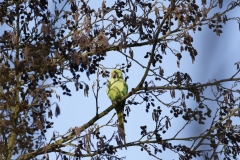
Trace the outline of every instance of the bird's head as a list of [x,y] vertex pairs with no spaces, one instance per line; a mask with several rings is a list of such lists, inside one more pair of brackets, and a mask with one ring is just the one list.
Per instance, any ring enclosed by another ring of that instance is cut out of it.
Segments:
[[111,78],[123,78],[122,72],[120,70],[116,69],[112,70],[111,74]]

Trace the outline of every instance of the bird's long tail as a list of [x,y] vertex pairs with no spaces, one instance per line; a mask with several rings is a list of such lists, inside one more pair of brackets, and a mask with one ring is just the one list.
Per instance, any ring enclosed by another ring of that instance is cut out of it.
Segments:
[[120,137],[124,140],[124,145],[126,150],[127,150],[126,143],[126,135],[125,137],[126,133],[125,135],[124,123],[124,119],[123,115],[124,105],[122,106],[123,105],[119,106],[116,106],[116,110],[118,118],[119,125],[120,131],[120,135],[119,133]]

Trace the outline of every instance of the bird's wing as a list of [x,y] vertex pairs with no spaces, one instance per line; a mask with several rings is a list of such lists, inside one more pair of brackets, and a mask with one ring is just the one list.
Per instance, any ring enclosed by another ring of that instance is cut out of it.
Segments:
[[109,83],[107,85],[107,94],[110,99],[112,102],[116,101],[120,99],[127,94],[128,90],[128,87],[126,83],[123,79],[119,79],[113,80],[113,79],[112,77],[109,81]]

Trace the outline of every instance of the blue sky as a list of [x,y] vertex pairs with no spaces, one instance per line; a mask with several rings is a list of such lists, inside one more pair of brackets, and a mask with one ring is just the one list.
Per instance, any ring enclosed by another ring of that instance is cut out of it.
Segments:
[[[165,76],[169,76],[178,71],[185,73],[185,72],[189,73],[192,78],[193,82],[198,82],[205,83],[210,80],[215,79],[227,78],[234,74],[236,70],[236,66],[233,65],[238,60],[240,49],[240,38],[238,29],[238,25],[236,21],[233,21],[224,26],[223,33],[220,37],[208,29],[208,27],[203,27],[203,31],[192,34],[194,38],[194,46],[198,51],[198,55],[193,65],[189,53],[184,52],[180,68],[177,68],[176,61],[176,57],[167,50],[167,55],[163,55],[163,62],[160,66],[164,68]],[[55,130],[62,134],[66,132],[71,127],[80,126],[87,122],[95,113],[95,104],[94,97],[90,88],[89,97],[84,97],[83,91],[77,92],[72,94],[72,97],[61,97],[60,105],[62,114],[58,118],[54,118],[55,126],[54,130]],[[142,105],[132,106],[131,107],[130,117],[127,118],[128,123],[125,124],[126,136],[127,142],[136,141],[140,136],[140,130],[139,126],[147,124],[149,129],[154,127],[151,118],[151,113],[145,113],[145,104]],[[141,152],[139,147],[129,147],[127,151],[123,150],[116,153],[121,156],[126,156],[127,160],[133,159],[146,160],[156,159],[150,156],[145,152]],[[128,86],[131,88],[135,87],[140,78],[142,77],[144,70],[135,63],[133,62],[129,72]],[[108,52],[106,58],[101,64],[108,68],[112,68],[125,61],[125,57],[116,52]],[[111,103],[106,94],[105,89],[105,85],[100,91],[99,100],[100,111],[102,111],[112,104]],[[169,138],[177,132],[184,124],[184,122],[178,119],[172,120],[172,126],[167,135],[163,135],[163,138]],[[134,57],[145,65],[148,61],[144,61],[143,56],[149,50],[151,46],[145,47],[134,48]],[[204,127],[196,127],[193,125],[182,132],[179,137],[185,137],[188,135],[196,135],[204,129]],[[163,159],[178,159],[178,155],[171,152],[167,152],[157,156]],[[99,125],[104,125],[115,112],[114,110],[105,117],[96,122]],[[99,132],[110,136],[117,128],[107,127]],[[90,76],[90,82],[83,74],[82,78],[91,86],[96,78],[95,74]],[[168,94],[162,98],[166,102],[171,103],[172,99]],[[92,7],[99,6],[100,1],[94,1],[90,6]],[[187,101],[187,105],[193,105],[192,101]],[[178,49],[178,45],[172,47]],[[101,80],[100,84],[106,81]],[[72,89],[74,92],[74,87],[72,84]],[[116,117],[114,117],[113,121],[116,121]],[[51,137],[51,132],[49,132],[49,137]],[[232,14],[236,14],[236,10]]]

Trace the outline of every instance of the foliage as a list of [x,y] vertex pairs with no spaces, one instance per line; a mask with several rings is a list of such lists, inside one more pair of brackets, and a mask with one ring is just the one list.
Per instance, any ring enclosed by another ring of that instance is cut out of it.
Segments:
[[[97,8],[92,8],[89,1],[80,0],[52,1],[54,9],[49,9],[47,0],[4,0],[0,5],[0,20],[2,27],[6,28],[0,38],[0,127],[0,159],[9,160],[14,157],[21,159],[34,159],[39,154],[48,159],[48,153],[55,153],[63,159],[89,157],[96,159],[123,159],[115,155],[123,146],[121,136],[115,132],[109,137],[100,132],[101,126],[95,122],[108,114],[119,103],[126,101],[125,112],[125,122],[132,106],[146,103],[146,114],[151,114],[155,127],[152,131],[147,126],[140,126],[141,132],[137,141],[127,142],[127,147],[133,147],[140,146],[142,151],[146,151],[151,156],[160,159],[163,151],[168,150],[179,155],[179,159],[191,159],[195,157],[201,157],[207,159],[217,159],[223,153],[226,159],[236,158],[240,151],[239,144],[240,140],[239,127],[234,120],[234,116],[240,117],[239,98],[240,91],[236,88],[240,80],[238,76],[240,63],[236,62],[237,72],[230,78],[219,80],[213,80],[207,83],[200,83],[192,82],[191,76],[187,73],[176,72],[169,76],[165,76],[163,71],[168,68],[162,68],[161,64],[168,51],[176,56],[177,64],[179,68],[183,52],[188,52],[193,64],[199,53],[193,45],[193,32],[199,32],[206,26],[220,37],[223,25],[230,20],[239,20],[239,17],[228,17],[227,14],[240,6],[239,0],[229,2],[224,9],[222,0],[203,0],[197,4],[196,0],[171,0],[167,1],[155,0],[117,0],[114,4],[109,5],[110,1],[102,1],[102,5]],[[77,91],[83,90],[86,99],[89,94],[91,84],[96,101],[96,113],[94,117],[90,117],[88,122],[73,128],[64,136],[53,135],[49,142],[45,136],[48,129],[54,127],[53,123],[49,119],[60,114],[60,105],[56,102],[52,102],[51,98],[55,96],[60,100],[60,93],[56,92],[56,88],[61,87],[64,96],[71,98],[72,93],[69,85],[73,82]],[[103,112],[99,112],[99,91],[106,86],[99,83],[109,77],[109,68],[103,65],[110,50],[127,58],[125,63],[114,59],[116,66],[111,67],[121,69],[126,76],[125,80],[134,76],[127,73],[134,66],[139,66],[143,68],[144,72],[134,88],[130,89],[128,94],[106,108]],[[197,136],[178,139],[178,134],[189,125],[195,122],[201,124],[210,123],[209,129]],[[171,122],[175,119],[181,119],[185,121],[185,126],[169,139],[164,139],[164,135],[175,125]],[[151,47],[147,53],[134,53],[134,47]],[[169,93],[174,100],[170,103],[165,103],[161,97]],[[82,77],[90,78],[91,75],[97,75],[97,79],[93,85]],[[213,111],[206,101],[213,101],[219,107]],[[210,88],[214,98],[205,96],[205,91]],[[196,106],[187,106],[185,101],[194,101]],[[117,126],[111,119],[103,127],[108,125]],[[180,49],[171,47],[172,42],[178,44]],[[68,152],[64,149],[69,146],[75,149]],[[227,82],[233,85],[228,88],[222,84]],[[147,61],[146,65],[140,62],[141,57]],[[96,137],[97,144],[92,143],[92,137]],[[65,75],[66,71],[71,72],[71,77]],[[193,143],[184,145],[184,141],[190,141]],[[180,96],[176,94],[176,90],[180,92]],[[208,148],[202,148],[205,144]],[[165,113],[164,109],[170,111]]]

